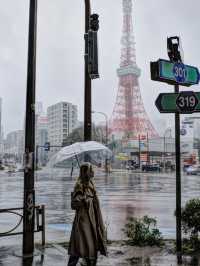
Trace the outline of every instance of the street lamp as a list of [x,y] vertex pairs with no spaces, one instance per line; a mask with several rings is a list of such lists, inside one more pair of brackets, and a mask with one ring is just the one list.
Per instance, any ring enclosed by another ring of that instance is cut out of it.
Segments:
[[[106,125],[106,147],[108,144],[108,118],[107,114],[106,114],[103,112],[96,111],[92,111],[93,114],[96,113],[103,115],[105,117]],[[106,155],[105,164],[105,169],[107,175],[109,171],[108,168],[108,159]]]
[[96,111],[92,111],[93,114],[96,113],[103,115],[105,117],[106,125],[106,145],[108,145],[108,118],[107,114],[106,114],[103,112]]
[[166,146],[166,137],[167,133],[170,133],[170,137],[171,137],[171,133],[172,129],[170,127],[166,129],[163,136],[163,158],[164,170],[165,172],[166,165],[165,164],[165,160]]

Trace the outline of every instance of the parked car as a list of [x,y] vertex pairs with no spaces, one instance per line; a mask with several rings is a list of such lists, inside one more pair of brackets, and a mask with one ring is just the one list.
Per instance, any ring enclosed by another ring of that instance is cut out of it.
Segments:
[[159,164],[146,164],[142,165],[142,171],[155,171],[160,172],[161,170],[161,168]]
[[187,172],[187,168],[193,166],[192,164],[184,164],[183,167],[183,171],[186,172]]
[[138,164],[135,164],[137,163],[133,160],[128,160],[126,163],[126,169],[129,170],[134,170],[138,168],[139,168]]
[[190,166],[186,168],[186,171],[187,175],[196,175],[200,174],[200,166],[198,165],[192,165],[194,166]]

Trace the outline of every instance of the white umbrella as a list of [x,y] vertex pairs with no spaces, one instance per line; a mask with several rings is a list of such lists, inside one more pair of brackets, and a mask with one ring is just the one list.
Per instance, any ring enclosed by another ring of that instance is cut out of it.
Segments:
[[72,159],[74,157],[76,158],[78,163],[79,163],[78,159],[78,155],[85,153],[92,152],[102,152],[106,154],[107,156],[111,156],[112,154],[111,150],[104,145],[95,141],[88,141],[86,142],[77,142],[71,145],[64,147],[54,155],[53,156],[50,160],[50,164],[53,165],[55,165],[64,161],[68,159]]

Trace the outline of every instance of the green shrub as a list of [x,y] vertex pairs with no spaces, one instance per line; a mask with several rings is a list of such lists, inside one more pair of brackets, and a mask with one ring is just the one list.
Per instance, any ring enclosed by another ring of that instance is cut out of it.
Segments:
[[126,224],[124,229],[122,229],[128,239],[128,243],[132,245],[145,246],[149,245],[151,246],[155,245],[160,246],[163,244],[163,239],[162,239],[160,231],[156,228],[156,223],[157,225],[156,219],[148,217],[149,216],[145,216],[141,218],[137,218],[131,217],[126,220],[128,220]]
[[200,231],[200,199],[196,198],[194,199],[192,199],[187,202],[184,208],[182,208],[182,218],[181,216],[182,221],[182,225],[183,231],[187,234],[188,232],[190,239],[190,246],[194,248],[195,250],[200,248],[200,242],[198,238],[198,234]]
[[193,234],[191,235],[197,235],[200,230],[200,199],[196,198],[197,199],[192,199],[187,202],[184,208],[182,208],[182,225],[185,232],[187,233],[189,232]]

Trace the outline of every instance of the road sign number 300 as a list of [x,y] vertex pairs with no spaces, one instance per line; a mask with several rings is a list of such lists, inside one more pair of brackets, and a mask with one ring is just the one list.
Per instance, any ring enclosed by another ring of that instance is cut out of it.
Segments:
[[196,101],[195,96],[191,95],[192,96],[180,96],[178,99],[178,103],[177,101],[178,106],[182,108],[184,107],[188,108],[186,107],[195,107],[196,103]]

